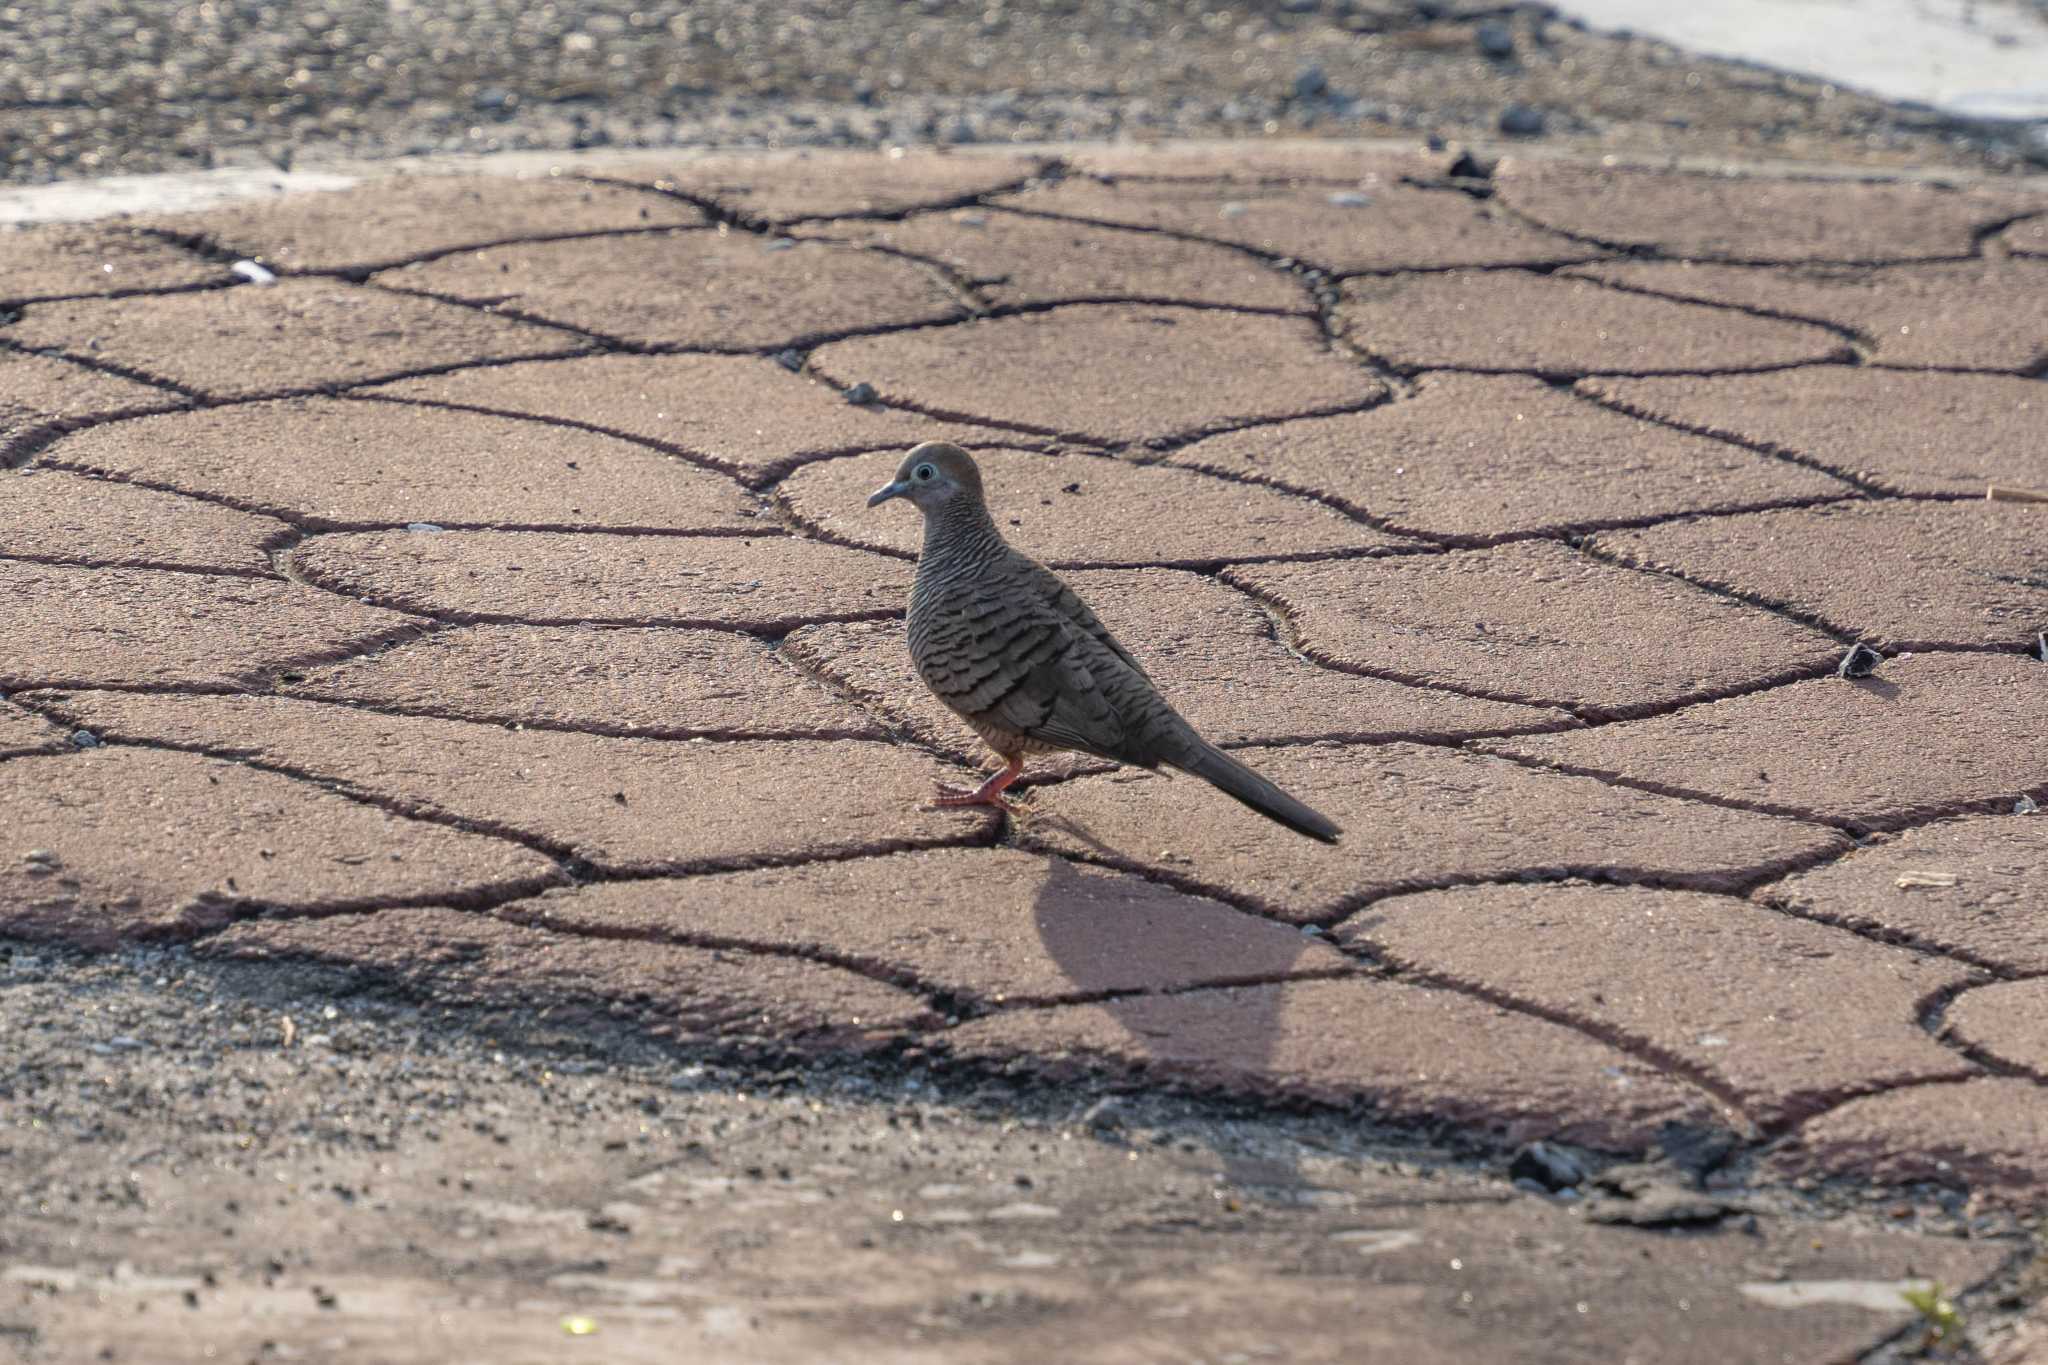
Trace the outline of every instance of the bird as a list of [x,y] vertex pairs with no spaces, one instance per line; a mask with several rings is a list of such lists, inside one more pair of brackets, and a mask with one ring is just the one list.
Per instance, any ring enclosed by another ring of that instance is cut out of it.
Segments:
[[1308,838],[1336,844],[1340,826],[1207,742],[1163,697],[1137,658],[1117,640],[1076,593],[1052,571],[1006,542],[988,510],[980,471],[968,452],[947,442],[924,442],[904,455],[892,480],[868,497],[869,508],[902,498],[922,512],[925,533],[908,608],[907,633],[910,654],[922,681],[1005,761],[1002,769],[972,791],[941,784],[935,806],[1012,808],[1002,793],[1019,778],[1029,755],[1073,751],[1154,772],[1165,766],[1201,779],[1260,814]]

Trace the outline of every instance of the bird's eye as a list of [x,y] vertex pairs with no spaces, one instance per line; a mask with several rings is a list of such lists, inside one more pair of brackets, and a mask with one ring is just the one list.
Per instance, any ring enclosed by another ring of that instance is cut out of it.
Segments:
[[920,482],[928,482],[936,477],[936,468],[931,464],[926,463],[918,465],[913,472],[913,478]]

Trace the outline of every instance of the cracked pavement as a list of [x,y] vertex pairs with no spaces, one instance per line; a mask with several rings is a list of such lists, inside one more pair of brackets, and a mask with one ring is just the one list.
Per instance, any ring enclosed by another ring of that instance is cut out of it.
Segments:
[[[375,179],[347,191],[0,234],[0,936],[0,952],[170,954],[182,979],[307,980],[712,1062],[914,1070],[936,1086],[1105,1095],[1311,1116],[1500,1166],[1520,1143],[1561,1142],[1598,1162],[1651,1163],[1706,1143],[1705,1187],[1905,1202],[1982,1243],[1924,1235],[1919,1213],[1818,1278],[1991,1280],[2048,1194],[2048,892],[2048,506],[1986,493],[2048,489],[2048,187],[1721,176],[1514,159],[1477,178],[1442,155],[1317,146],[737,158],[618,156],[529,177]],[[908,444],[932,438],[974,449],[1013,540],[1064,571],[1196,724],[1348,828],[1342,847],[1308,846],[1201,787],[1071,757],[1027,769],[1023,817],[922,808],[934,782],[972,776],[986,756],[915,680],[899,634],[917,528],[860,502]],[[1904,1321],[1869,1309],[1813,1311],[1783,1359],[1855,1358]],[[1023,1310],[1063,1359],[1085,1286],[1067,1280]],[[1436,1321],[1413,1327],[1418,1358],[1471,1359],[1476,1338]],[[1869,678],[1835,676],[1859,640],[1886,656]],[[758,1359],[805,1358],[795,1338],[759,1341]]]

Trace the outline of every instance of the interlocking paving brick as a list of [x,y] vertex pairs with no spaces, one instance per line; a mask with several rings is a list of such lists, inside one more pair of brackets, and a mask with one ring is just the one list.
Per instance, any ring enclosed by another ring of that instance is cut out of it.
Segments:
[[1826,475],[1765,459],[1719,442],[1605,412],[1533,378],[1442,373],[1424,377],[1414,398],[1360,412],[1295,421],[1214,436],[1171,452],[1168,463],[1315,491],[1397,529],[1473,542],[1504,536],[1585,529],[1688,511],[1732,510],[1766,503],[1847,493],[1851,489]]
[[536,532],[476,532],[413,533],[400,531],[318,537],[292,551],[288,561],[308,580],[349,596],[465,621],[515,621],[540,625],[584,623],[653,624],[780,630],[815,621],[869,618],[904,609],[911,573],[899,560],[773,533],[755,537],[620,535]]
[[2009,226],[2000,239],[2010,251],[2016,254],[2035,257],[2048,256],[2048,210]]
[[65,438],[46,450],[44,463],[129,477],[221,498],[316,529],[415,524],[488,525],[738,531],[760,529],[759,510],[729,479],[618,438],[540,422],[406,403],[355,399],[301,398],[146,418],[103,426]]
[[517,245],[460,253],[378,274],[376,282],[389,288],[459,299],[542,321],[564,324],[629,345],[726,351],[757,350],[797,345],[818,338],[878,327],[943,321],[965,316],[965,307],[931,270],[899,258],[855,248],[704,229],[606,239],[600,246],[583,240]]
[[2039,436],[2048,419],[2048,394],[2037,380],[1990,375],[1911,373],[1861,367],[1825,366],[1738,377],[1582,380],[1582,390],[1625,410],[1723,435],[1819,464],[1893,491],[1916,493],[1982,492],[1990,484],[2048,485],[2048,447]]
[[929,756],[905,748],[860,741],[665,741],[530,730],[434,718],[384,715],[352,707],[279,697],[175,696],[112,692],[29,693],[101,735],[227,752],[345,784],[409,811],[440,813],[486,831],[523,833],[609,872],[660,872],[965,842],[981,837],[991,824],[987,813],[923,810],[939,774]]
[[26,754],[57,751],[67,746],[65,731],[50,722],[18,707],[0,701],[0,757],[12,757]]
[[0,554],[49,561],[144,567],[203,569],[267,573],[271,567],[265,545],[289,530],[282,522],[195,499],[112,480],[35,467],[0,476]]
[[1701,1079],[1761,1124],[1792,1122],[1852,1093],[1971,1073],[1974,1069],[1917,1024],[1923,1000],[1967,978],[1959,965],[1874,943],[1730,898],[1677,891],[1570,884],[1561,886],[1497,885],[1456,888],[1379,901],[1332,932],[1339,943],[1368,949],[1401,966],[1488,996],[1526,1003],[1606,1037],[1634,1040],[1681,1074]]
[[393,978],[439,1004],[455,1003],[518,1008],[558,1023],[631,1021],[648,1034],[672,1043],[863,1051],[895,1040],[903,1030],[932,1022],[931,1011],[906,992],[831,966],[781,957],[747,956],[674,946],[596,940],[553,934],[475,913],[429,907],[307,920],[267,921],[237,925],[205,942],[200,951],[207,957],[276,962],[309,961]]
[[1499,271],[1453,271],[1419,276],[1355,279],[1346,283],[1336,317],[1344,334],[1364,351],[1398,367],[1522,371],[1557,377],[1610,373],[1630,374],[1745,369],[1850,358],[1842,340],[1818,327],[1606,288],[1590,280]]
[[2036,206],[2027,196],[1904,184],[1873,184],[1831,180],[1677,174],[1575,165],[1560,161],[1510,161],[1497,179],[1498,192],[1509,206],[1548,226],[1592,239],[1633,247],[1655,247],[1671,255],[1771,261],[1867,261],[1970,254],[1978,229]]
[[1868,827],[1894,826],[1974,804],[1996,801],[2008,809],[2022,792],[2048,797],[2048,665],[2012,654],[1933,654],[1885,661],[1875,677],[1851,681],[1827,676],[1619,725],[1562,734],[1479,741],[1484,747],[1538,762],[1686,793],[1699,793],[1771,811]]
[[1755,893],[1770,904],[1876,936],[1922,944],[2010,971],[2048,971],[2048,887],[2038,873],[2048,862],[2048,821],[2033,815],[2002,815],[1943,821],[1873,841],[1824,866],[1788,878]]
[[443,630],[380,652],[302,671],[297,681],[280,682],[279,690],[294,696],[369,703],[386,709],[504,724],[534,725],[675,738],[705,736],[739,738],[881,738],[882,730],[871,718],[782,662],[761,641],[729,631],[500,625]]
[[89,223],[56,223],[0,229],[0,304],[34,299],[188,287],[231,278],[223,265],[123,224]]
[[577,338],[469,308],[325,279],[287,279],[271,287],[246,286],[197,293],[33,304],[4,335],[19,345],[84,355],[221,399],[308,391],[388,378],[413,371],[474,362],[568,354],[586,347]]
[[1035,173],[1043,163],[1034,157],[908,151],[885,159],[868,154],[808,151],[781,158],[757,156],[659,159],[605,170],[606,178],[649,184],[712,200],[725,209],[762,221],[778,223],[854,215],[894,215],[958,202],[1016,184]]
[[1115,180],[1207,181],[1229,184],[1274,184],[1319,183],[1342,187],[1392,183],[1404,176],[1431,177],[1440,175],[1449,157],[1309,141],[1274,143],[1234,140],[1227,143],[1204,145],[1175,142],[1076,145],[1064,159],[1083,174]]
[[1312,300],[1300,281],[1229,247],[1188,241],[1153,232],[1131,231],[978,208],[874,224],[855,240],[936,259],[978,288],[993,304],[1010,305],[1094,299],[1153,299],[1308,312]]
[[430,895],[459,903],[488,894],[520,894],[562,879],[549,859],[508,842],[397,816],[289,777],[194,754],[121,748],[0,763],[0,804],[8,813],[4,846],[0,846],[0,932],[97,948],[142,938],[181,937],[218,928],[238,917],[267,912],[320,913]]
[[1775,868],[1785,869],[1847,844],[1837,831],[1765,815],[1681,801],[1579,777],[1537,772],[1502,759],[1418,745],[1352,746],[1321,744],[1241,755],[1252,767],[1346,828],[1341,846],[1320,846],[1258,816],[1190,778],[1168,779],[1132,770],[1064,782],[1032,797],[1037,812],[1019,826],[1023,841],[1142,870],[1293,922],[1322,920],[1382,895],[1463,881],[1576,875],[1611,881],[1657,880],[1703,890],[1729,890]]
[[472,406],[589,425],[677,448],[756,487],[821,456],[884,447],[906,448],[927,439],[965,442],[988,437],[987,430],[871,405],[850,404],[830,387],[793,373],[772,360],[749,356],[685,355],[610,355],[486,367],[400,381],[368,392],[435,402]]
[[1951,1002],[1945,1016],[1946,1032],[1950,1037],[1988,1057],[2036,1077],[2048,1075],[2048,979],[2035,979],[1995,983],[1964,991]]
[[638,881],[591,886],[507,905],[494,912],[510,920],[585,935],[765,947],[854,966],[979,1004],[1020,1004],[1114,992],[1153,992],[1343,969],[1345,957],[1295,930],[1131,876],[1007,849],[949,849],[668,881]]
[[1450,554],[1242,567],[1225,570],[1224,577],[1275,604],[1291,622],[1304,652],[1321,662],[1538,705],[1571,707],[1602,716],[1638,714],[1690,699],[1751,687],[1832,663],[1841,647],[1826,635],[1764,611],[1670,579],[1602,563],[1554,542],[1532,540]]
[[1604,254],[1603,249],[1530,228],[1457,191],[1424,190],[1376,179],[1361,191],[1129,181],[1113,185],[1072,177],[1056,187],[998,200],[1006,205],[1076,218],[1168,231],[1238,245],[1333,272],[1581,262]]
[[1914,1086],[1856,1100],[1809,1122],[1791,1142],[1773,1154],[1768,1166],[1772,1174],[1848,1176],[1862,1183],[1932,1182],[1947,1186],[1967,1186],[1983,1204],[2038,1207],[2048,1185],[2048,1090],[2027,1080],[1989,1077],[1958,1083]]
[[[93,417],[184,406],[186,398],[175,392],[54,357],[0,349],[0,460],[6,459],[8,439],[48,424],[83,422]],[[0,325],[0,341],[8,338],[10,329]]]
[[1571,1029],[1455,994],[1374,979],[1300,981],[1002,1013],[946,1032],[943,1044],[956,1056],[1055,1079],[1103,1071],[1136,1072],[1148,1082],[1271,1100],[1370,1105],[1376,1116],[1397,1120],[1427,1117],[1506,1143],[1541,1137],[1612,1149],[1640,1148],[1666,1123],[1713,1124],[1720,1110],[1694,1089]]
[[938,413],[1014,423],[1029,429],[1114,443],[1188,435],[1261,420],[1369,403],[1386,395],[1385,385],[1328,349],[1310,320],[1146,305],[1079,305],[1055,311],[842,341],[819,349],[812,364],[836,384],[871,383],[883,397]]
[[413,628],[409,618],[280,580],[121,568],[96,568],[0,560],[0,638],[8,642],[0,657],[0,686],[139,684],[233,685],[285,660],[348,652]]
[[1591,543],[1602,553],[1774,604],[1896,651],[1947,645],[2027,645],[2048,625],[2048,544],[2038,506],[2003,503],[1879,502],[1838,504],[1669,524],[1638,531],[1602,532]]
[[[1169,570],[1076,571],[1062,576],[1141,662],[1155,683],[1199,732],[1220,745],[1329,737],[1368,741],[1415,737],[1453,740],[1491,731],[1562,727],[1576,722],[1560,711],[1476,698],[1324,669],[1300,660],[1279,641],[1266,614],[1246,597],[1200,576]],[[782,650],[810,669],[835,682],[917,741],[981,763],[989,754],[982,742],[932,695],[913,670],[901,622],[890,621],[809,626],[786,638]],[[1032,759],[1032,775],[1100,764],[1078,756],[1045,756]]]
[[[973,451],[984,478],[991,512],[1017,547],[1054,566],[1204,565],[1222,561],[1421,548],[1366,526],[1316,501],[1277,490],[1159,465],[1140,465],[1093,455],[1055,454],[983,447]],[[799,524],[828,540],[914,556],[923,542],[923,519],[907,506],[866,508],[866,497],[893,477],[903,453],[894,450],[807,465],[784,480],[776,495]]]
[[1799,270],[1688,263],[1630,262],[1578,267],[1566,273],[1660,294],[1815,320],[1853,331],[1869,345],[1871,358],[1882,365],[1970,367],[2031,373],[2048,362],[2048,263],[2020,260],[1970,261],[1880,269],[1812,268]]
[[462,248],[523,239],[705,223],[698,208],[666,196],[555,175],[525,177],[398,175],[373,178],[342,190],[292,195],[265,202],[241,202],[200,213],[160,216],[147,221],[155,228],[203,239],[218,248],[259,261],[278,273],[365,271]]

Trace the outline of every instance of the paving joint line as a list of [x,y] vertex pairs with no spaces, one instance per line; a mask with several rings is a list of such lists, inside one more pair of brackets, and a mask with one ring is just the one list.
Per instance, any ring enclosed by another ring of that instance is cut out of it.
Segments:
[[1569,387],[1571,395],[1581,401],[1609,412],[1651,425],[1710,440],[1838,480],[1868,498],[1879,499],[1899,496],[1898,492],[1879,482],[1853,472],[1839,469],[1792,447],[1730,431],[1689,423],[1657,413],[1618,396],[1592,392],[1581,381]]

